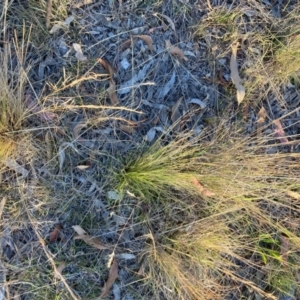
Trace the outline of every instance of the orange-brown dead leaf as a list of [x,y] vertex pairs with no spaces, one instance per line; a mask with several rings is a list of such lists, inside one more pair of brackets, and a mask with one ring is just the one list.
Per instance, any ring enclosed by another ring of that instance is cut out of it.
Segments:
[[113,81],[114,70],[110,64],[105,60],[101,58],[98,59],[98,60],[103,66],[107,72],[110,76],[110,81]]
[[115,257],[109,271],[108,279],[105,284],[102,292],[100,296],[100,298],[106,297],[108,294],[113,284],[117,278],[118,276],[118,263],[116,258]]
[[166,40],[165,42],[166,46],[169,50],[169,51],[172,55],[176,55],[177,56],[181,59],[185,61],[188,61],[188,59],[184,54],[184,53],[179,47],[175,46],[173,46],[169,40]]
[[288,143],[288,140],[284,131],[280,120],[278,119],[274,120],[273,122],[275,126],[275,136],[278,137],[281,143]]
[[191,181],[192,184],[204,195],[208,197],[211,197],[215,195],[215,194],[207,189],[195,178],[194,177]]
[[142,39],[147,45],[150,51],[153,51],[153,42],[152,38],[148,35],[138,35],[135,37]]
[[61,224],[57,224],[54,228],[50,234],[50,242],[54,242],[59,240],[61,239],[60,237],[60,233],[63,228]]
[[112,80],[110,80],[110,84],[108,89],[107,90],[108,95],[113,105],[117,105],[119,101],[118,100],[117,94],[116,91],[116,83]]

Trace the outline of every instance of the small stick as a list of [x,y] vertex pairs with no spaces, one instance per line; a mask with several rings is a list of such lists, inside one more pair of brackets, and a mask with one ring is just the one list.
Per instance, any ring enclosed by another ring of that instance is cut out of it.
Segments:
[[50,26],[50,22],[52,7],[52,0],[47,0],[46,15],[46,27],[48,30]]

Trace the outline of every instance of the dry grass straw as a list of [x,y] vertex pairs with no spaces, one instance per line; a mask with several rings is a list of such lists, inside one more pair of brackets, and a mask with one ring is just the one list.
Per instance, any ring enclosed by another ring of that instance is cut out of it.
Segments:
[[[0,123],[0,144],[1,148],[0,153],[0,158],[2,161],[9,156],[14,155],[18,148],[16,141],[20,139],[20,135],[18,132],[22,127],[26,118],[28,117],[30,111],[26,108],[25,91],[28,80],[27,74],[29,70],[26,66],[26,60],[28,43],[30,36],[30,29],[28,33],[24,26],[21,42],[20,42],[16,35],[12,43],[10,42],[6,35],[6,28],[2,33],[4,42],[4,46],[0,52]],[[5,14],[3,14],[1,22],[6,26]]]
[[[300,188],[298,154],[286,153],[267,154],[269,147],[276,147],[270,136],[268,140],[261,138],[243,138],[222,121],[218,128],[206,136],[195,136],[189,133],[180,136],[168,144],[162,138],[158,141],[136,159],[125,167],[121,176],[121,189],[127,189],[145,200],[156,204],[161,211],[167,203],[180,204],[183,210],[193,210],[192,214],[187,214],[181,220],[181,225],[174,223],[174,219],[167,216],[166,225],[153,234],[156,238],[150,248],[147,263],[151,277],[159,290],[170,300],[174,296],[174,291],[180,295],[180,299],[222,299],[232,284],[248,286],[251,290],[269,299],[276,299],[272,292],[284,289],[270,281],[266,290],[258,286],[256,282],[238,274],[242,266],[262,270],[269,276],[282,273],[284,260],[279,241],[276,250],[269,252],[260,246],[264,235],[279,236],[283,234],[288,238],[289,252],[287,266],[289,277],[294,269],[292,261],[300,261],[294,252],[300,245],[299,233],[293,227],[288,218],[293,211],[299,213],[300,201],[290,196],[292,191],[299,196]],[[211,191],[215,196],[208,196],[202,191]],[[268,260],[268,266],[264,266],[262,257]],[[204,189],[195,184],[195,177]],[[286,286],[284,293],[290,293],[292,286],[289,291]],[[160,290],[161,281],[166,284]],[[248,258],[255,255],[253,260]],[[295,277],[291,282],[295,283]]]

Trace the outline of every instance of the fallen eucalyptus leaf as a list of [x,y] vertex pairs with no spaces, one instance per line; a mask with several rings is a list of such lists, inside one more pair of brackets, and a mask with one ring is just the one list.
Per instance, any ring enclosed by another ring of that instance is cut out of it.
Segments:
[[173,46],[169,40],[165,40],[166,48],[168,48],[169,52],[173,55],[175,55],[179,57],[181,59],[185,61],[188,61],[188,59],[184,54],[184,53],[179,47],[175,46]]
[[79,8],[86,5],[91,4],[95,2],[95,0],[80,0],[79,2],[73,5],[73,8]]
[[74,225],[76,226],[72,226],[72,227],[78,235],[79,236],[75,236],[74,239],[75,240],[79,239],[84,241],[85,242],[89,245],[98,249],[103,250],[110,249],[111,247],[107,245],[103,245],[98,238],[90,236],[91,235],[86,234],[85,230],[80,227],[79,225]]
[[100,298],[106,297],[108,294],[113,284],[118,277],[118,263],[116,259],[117,258],[114,258],[111,266],[109,272],[108,279],[105,284],[102,292],[100,296]]
[[112,80],[110,80],[110,84],[108,89],[107,90],[108,95],[113,105],[117,105],[119,103],[118,98],[116,91],[116,83]]
[[76,43],[73,43],[73,47],[76,52],[75,57],[80,61],[86,61],[87,59],[86,55],[85,57],[83,53],[80,45]]
[[17,173],[21,174],[24,178],[28,176],[29,173],[28,170],[27,170],[15,161],[9,158],[8,157],[5,161],[5,165],[9,168],[13,170]]
[[120,300],[121,298],[121,290],[119,286],[115,283],[113,285],[113,289],[112,289],[114,297],[114,300]]
[[[149,63],[145,64],[141,70],[136,74],[133,77],[133,78],[122,84],[119,88],[117,93],[120,95],[125,94],[130,92],[132,88],[134,88],[136,83],[141,81],[145,79],[147,77],[147,73],[149,69],[152,65],[154,63],[154,59],[149,58]],[[146,84],[145,82],[144,84]]]
[[207,108],[206,107],[206,103],[203,101],[199,99],[193,98],[189,101],[189,104],[195,104],[199,105],[201,109]]
[[113,67],[111,66],[109,62],[101,58],[98,59],[98,60],[103,66],[109,75],[110,76],[110,80],[113,81],[114,71]]
[[107,195],[108,199],[112,200],[116,200],[120,199],[120,195],[115,191],[108,191]]
[[281,143],[288,143],[288,140],[284,131],[280,120],[278,119],[277,119],[273,121],[273,123],[275,126],[275,136],[278,137]]
[[146,141],[151,142],[154,140],[156,133],[156,132],[155,128],[151,128],[147,133],[146,137]]
[[73,144],[69,142],[65,142],[59,147],[58,156],[60,165],[59,166],[61,172],[62,170],[62,169],[65,159],[65,149],[69,147],[73,148],[76,151],[74,152],[78,152],[74,145],[75,144]]
[[174,22],[173,22],[171,18],[163,14],[158,13],[160,14],[159,15],[163,17],[169,24],[171,28],[174,32],[176,31]]
[[85,170],[89,168],[91,166],[89,165],[79,165],[75,167],[80,170]]
[[120,253],[122,254],[118,254],[117,257],[121,259],[130,260],[134,259],[137,257],[133,254],[129,253]]
[[61,29],[68,29],[68,28],[70,24],[74,19],[74,16],[70,16],[63,22],[59,22],[55,24],[54,25],[49,32],[51,34],[53,34]]
[[159,90],[158,91],[156,97],[158,98],[162,98],[164,97],[169,93],[173,86],[174,85],[176,76],[175,71],[173,71],[172,75],[169,81],[166,83],[164,87]]
[[232,45],[232,53],[230,63],[231,77],[232,81],[236,87],[237,93],[236,95],[238,104],[240,104],[243,100],[245,96],[245,89],[241,83],[241,79],[238,72],[237,57],[237,44],[233,44],[235,45]]
[[[180,97],[175,104],[174,106],[173,104],[171,118],[173,124],[175,124],[177,121],[181,116],[181,115],[179,111],[179,107],[182,101],[183,97]],[[179,126],[179,123],[177,123],[174,128],[175,131],[177,131]]]
[[138,35],[135,37],[142,39],[147,45],[150,51],[153,51],[153,41],[151,37],[147,35]]
[[57,268],[55,268],[55,272],[54,277],[58,279],[60,279],[62,274],[62,272],[65,268],[66,267],[66,263],[65,262],[61,262]]
[[146,141],[151,142],[154,140],[157,130],[158,131],[163,133],[166,134],[166,132],[161,126],[157,126],[152,128],[147,132],[146,139]]
[[185,56],[186,55],[189,56],[196,57],[196,55],[192,52],[188,50],[187,50],[183,52]]

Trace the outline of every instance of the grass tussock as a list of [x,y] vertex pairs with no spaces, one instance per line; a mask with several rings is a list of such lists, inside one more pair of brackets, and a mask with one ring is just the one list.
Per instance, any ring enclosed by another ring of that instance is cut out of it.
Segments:
[[25,29],[24,29],[22,41],[21,42],[15,37],[13,44],[5,42],[3,48],[0,52],[0,63],[2,67],[0,71],[0,139],[1,149],[0,154],[1,160],[2,160],[9,156],[16,154],[19,142],[24,139],[20,137],[19,131],[23,128],[25,121],[31,113],[26,102],[25,90],[28,85],[28,79],[27,75],[29,71],[26,61],[28,43],[30,32],[27,38]]
[[[300,246],[300,239],[290,222],[283,223],[275,218],[275,211],[299,212],[299,202],[289,196],[300,191],[298,154],[267,154],[270,141],[255,140],[230,137],[230,131],[222,130],[214,133],[213,139],[187,134],[165,145],[163,140],[158,141],[133,162],[126,166],[121,176],[121,189],[127,189],[147,201],[156,203],[159,210],[170,201],[175,206],[181,205],[182,209],[189,211],[181,221],[183,225],[179,226],[171,218],[167,219],[164,229],[158,229],[150,251],[149,271],[154,282],[162,293],[171,295],[176,291],[182,299],[221,299],[230,292],[225,288],[230,281],[238,285],[242,283],[257,293],[270,299],[277,299],[271,293],[289,293],[296,281],[294,263],[300,259],[292,253]],[[241,267],[251,270],[258,269],[265,274],[263,287],[253,280],[249,280],[245,274],[241,276]],[[289,250],[283,250],[281,236],[287,239]],[[274,280],[274,274],[287,278],[281,281]],[[289,288],[280,282],[292,282]],[[160,279],[166,283],[162,289]],[[287,268],[282,272],[283,263]],[[154,278],[160,278],[157,282]]]

